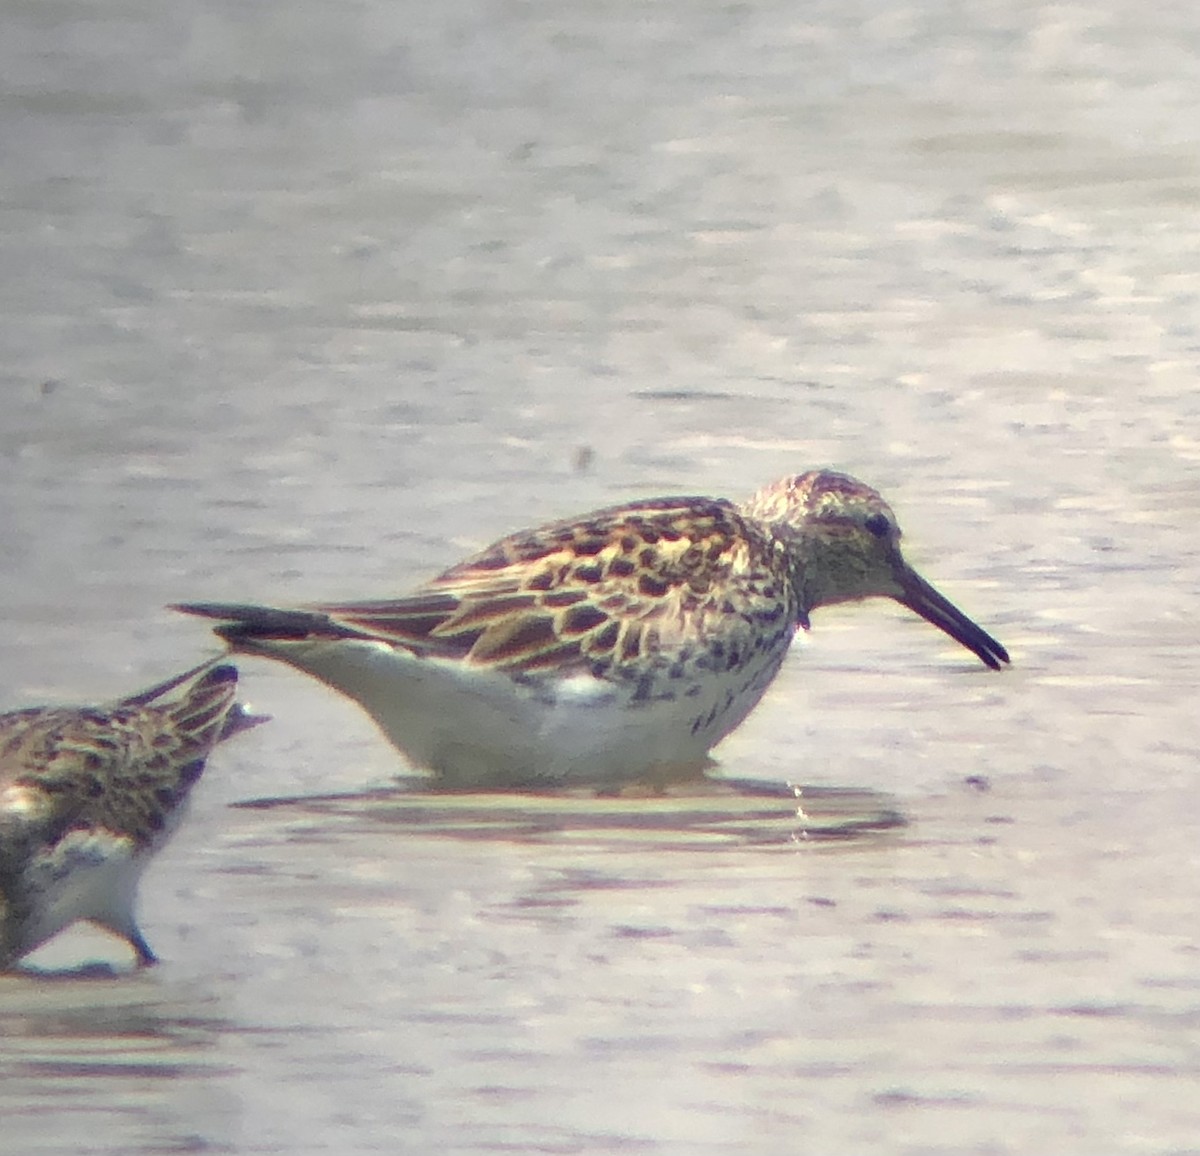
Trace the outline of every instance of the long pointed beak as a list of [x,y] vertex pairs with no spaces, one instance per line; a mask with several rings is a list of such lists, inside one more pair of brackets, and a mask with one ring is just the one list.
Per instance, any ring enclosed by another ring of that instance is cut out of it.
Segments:
[[1010,661],[1006,648],[969,618],[905,563],[900,559],[896,568],[895,576],[903,592],[897,600],[977,655],[982,662],[996,671]]

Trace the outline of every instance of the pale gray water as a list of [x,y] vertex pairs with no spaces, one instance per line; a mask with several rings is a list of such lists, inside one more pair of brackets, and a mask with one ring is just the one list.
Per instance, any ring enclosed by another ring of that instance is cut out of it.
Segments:
[[[245,693],[276,719],[215,757],[189,822],[145,879],[144,926],[164,965],[140,976],[0,979],[0,1150],[13,1153],[360,1152],[747,1153],[1200,1153],[1200,799],[1196,788],[1200,475],[1200,14],[1189,4],[543,3],[12,1],[0,19],[0,421],[2,704],[108,699],[195,662],[210,646],[203,626],[161,609],[180,599],[298,600],[395,594],[507,530],[618,500],[680,491],[742,495],[779,474],[830,464],[879,486],[899,510],[913,562],[1013,650],[1014,668],[993,676],[924,625],[882,605],[824,613],[763,705],[719,753],[729,773],[890,791],[912,825],[847,844],[791,842],[771,825],[701,830],[602,822],[585,806],[499,800],[469,821],[374,806],[229,808],[247,798],[352,793],[389,784],[398,762],[353,707],[281,668],[246,663]],[[38,955],[46,968],[124,957],[119,944],[80,930]]]

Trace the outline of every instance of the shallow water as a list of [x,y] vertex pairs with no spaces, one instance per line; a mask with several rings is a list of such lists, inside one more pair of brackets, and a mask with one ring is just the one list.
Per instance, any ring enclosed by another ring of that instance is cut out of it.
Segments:
[[1200,18],[1189,5],[893,4],[284,4],[10,3],[0,44],[0,452],[1,703],[105,700],[188,666],[211,648],[204,626],[161,609],[179,599],[294,601],[395,594],[506,531],[627,498],[686,492],[740,496],[784,473],[829,464],[878,485],[899,512],[911,561],[1013,651],[1012,669],[989,673],[926,625],[882,604],[820,612],[763,704],[717,753],[727,776],[878,791],[909,825],[834,841],[797,836],[793,800],[692,802],[576,799],[439,799],[394,793],[399,762],[353,706],[282,668],[246,661],[245,694],[276,718],[214,757],[187,824],[145,877],[142,922],[163,966],[130,975],[121,945],[84,928],[61,937],[0,986],[0,1152],[268,1152],[1027,1153],[1200,1152],[1197,748],[1198,418]]

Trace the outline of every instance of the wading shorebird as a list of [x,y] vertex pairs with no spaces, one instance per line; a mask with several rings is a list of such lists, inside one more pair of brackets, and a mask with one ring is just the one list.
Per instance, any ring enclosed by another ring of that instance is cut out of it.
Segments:
[[745,719],[776,675],[796,631],[817,607],[875,596],[892,597],[950,635],[995,670],[1010,659],[1004,647],[928,584],[902,558],[895,515],[877,492],[849,476],[816,470],[776,481],[739,506],[726,500],[692,497],[638,501],[508,536],[400,599],[282,609],[238,604],[180,604],[177,610],[223,621],[215,629],[234,652],[275,658],[307,672],[357,701],[410,762],[452,789],[605,784],[687,777],[708,764],[707,752]]
[[[235,699],[238,675],[234,666],[206,664],[105,707],[35,707],[0,715],[0,969],[7,969],[78,919],[93,921],[127,941],[142,967],[157,960],[137,925],[134,910],[140,874],[180,822],[188,796],[216,743],[266,719],[248,713]],[[170,694],[185,683],[182,694]]]

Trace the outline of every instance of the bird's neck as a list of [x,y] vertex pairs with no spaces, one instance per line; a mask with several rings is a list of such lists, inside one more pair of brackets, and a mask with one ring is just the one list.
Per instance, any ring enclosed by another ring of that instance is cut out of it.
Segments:
[[806,625],[808,615],[817,608],[862,597],[847,571],[854,569],[838,540],[816,534],[799,532],[785,525],[774,528],[776,538],[786,553],[788,574],[797,610],[797,621]]

